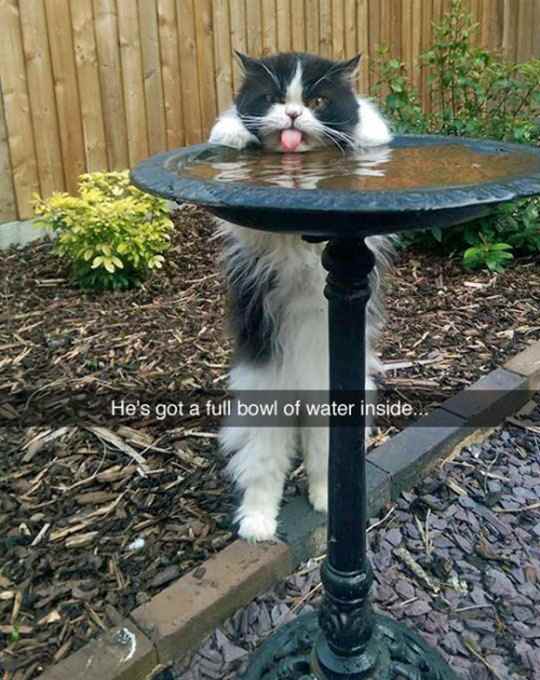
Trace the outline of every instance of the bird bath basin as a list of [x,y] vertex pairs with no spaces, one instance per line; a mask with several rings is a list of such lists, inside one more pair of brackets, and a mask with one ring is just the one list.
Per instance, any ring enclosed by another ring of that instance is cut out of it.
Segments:
[[[448,227],[488,214],[497,204],[517,198],[540,194],[540,149],[497,142],[433,136],[402,136],[387,146],[347,154],[334,149],[297,154],[271,154],[255,149],[237,151],[218,146],[200,145],[155,156],[143,162],[132,173],[132,181],[141,189],[178,202],[192,202],[229,221],[255,229],[279,232],[296,232],[311,241],[327,241],[321,263],[329,273],[325,290],[329,306],[330,400],[339,404],[340,395],[365,393],[365,313],[369,295],[369,274],[375,262],[363,239],[367,236],[431,227]],[[321,571],[325,594],[319,612],[302,617],[282,627],[255,655],[245,677],[251,680],[307,680],[314,678],[333,680],[452,680],[458,678],[441,656],[410,629],[372,611],[369,598],[372,575],[366,548],[367,503],[364,435],[365,419],[361,409],[356,425],[344,425],[339,416],[330,416],[328,551]]]
[[404,136],[397,138],[388,146],[344,154],[335,149],[297,154],[264,153],[257,149],[242,151],[206,144],[154,156],[140,164],[132,175],[135,183],[143,189],[171,199],[192,202],[206,207],[215,214],[238,224],[273,231],[297,232],[314,237],[352,237],[389,233],[418,228],[459,224],[488,213],[493,204],[538,193],[540,184],[540,149],[505,143],[433,136]]

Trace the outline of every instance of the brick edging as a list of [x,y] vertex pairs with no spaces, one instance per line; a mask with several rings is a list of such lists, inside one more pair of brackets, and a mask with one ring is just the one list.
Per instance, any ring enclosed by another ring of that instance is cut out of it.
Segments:
[[[118,626],[105,633],[59,663],[47,669],[40,677],[44,680],[71,680],[78,677],[88,680],[148,680],[156,670],[190,652],[222,621],[293,570],[300,562],[322,551],[325,544],[325,516],[311,510],[305,498],[295,498],[283,508],[279,522],[285,538],[285,543],[252,545],[238,539],[220,552],[137,608]],[[368,454],[369,515],[376,515],[385,504],[397,498],[403,489],[409,488],[436,465],[473,441],[485,438],[495,427],[476,427],[477,418],[488,415],[491,421],[500,423],[525,404],[532,391],[540,389],[540,341],[536,341],[504,364],[445,402],[433,412],[421,419],[421,425],[412,425]],[[472,393],[476,390],[486,390],[489,396],[478,400]]]

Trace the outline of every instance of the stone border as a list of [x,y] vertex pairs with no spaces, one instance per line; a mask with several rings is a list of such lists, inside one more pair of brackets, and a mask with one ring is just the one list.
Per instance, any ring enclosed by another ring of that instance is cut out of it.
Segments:
[[13,247],[23,247],[38,239],[42,238],[47,235],[51,238],[51,232],[47,229],[34,226],[33,220],[25,220],[23,221],[15,221],[0,224],[0,249],[7,249]]
[[[137,608],[117,626],[88,644],[64,660],[46,670],[40,677],[44,680],[69,680],[83,677],[87,680],[148,680],[173,661],[190,652],[222,621],[293,570],[301,561],[325,550],[325,516],[312,510],[304,498],[295,498],[284,506],[280,519],[285,543],[251,545],[238,540]],[[386,503],[396,499],[404,489],[409,488],[431,469],[456,455],[463,447],[485,439],[495,428],[474,426],[478,417],[489,415],[491,421],[501,423],[526,403],[532,390],[540,389],[540,341],[537,341],[495,370],[447,401],[423,419],[422,427],[412,425],[367,455],[368,473],[369,515],[376,515]],[[490,397],[477,400],[470,392],[487,389]]]

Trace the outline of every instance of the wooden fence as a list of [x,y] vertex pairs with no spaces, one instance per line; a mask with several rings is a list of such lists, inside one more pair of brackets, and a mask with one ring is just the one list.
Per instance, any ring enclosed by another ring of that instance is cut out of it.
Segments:
[[[369,60],[379,45],[386,44],[411,67],[414,80],[423,90],[424,101],[429,104],[429,92],[417,61],[419,53],[431,44],[432,26],[448,9],[451,0],[0,0],[0,221],[30,217],[32,193],[47,195],[56,190],[74,191],[80,172],[130,167],[149,154],[204,140],[217,112],[227,107],[239,81],[239,70],[232,56],[233,48],[254,55],[290,50],[308,51],[338,58],[350,57],[359,51],[365,55],[360,76],[360,90],[370,92]],[[502,51],[509,59],[521,61],[540,54],[540,0],[465,0],[480,27],[478,39],[485,46]]]

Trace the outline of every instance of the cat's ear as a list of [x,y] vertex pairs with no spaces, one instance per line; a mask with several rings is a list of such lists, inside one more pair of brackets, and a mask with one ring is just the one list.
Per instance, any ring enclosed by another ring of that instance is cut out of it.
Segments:
[[245,73],[255,70],[259,66],[259,62],[255,59],[248,56],[236,50],[234,50],[236,56],[242,68]]
[[362,58],[362,54],[360,53],[351,59],[338,62],[336,71],[342,74],[348,79],[353,79],[356,75],[358,71],[358,68]]

